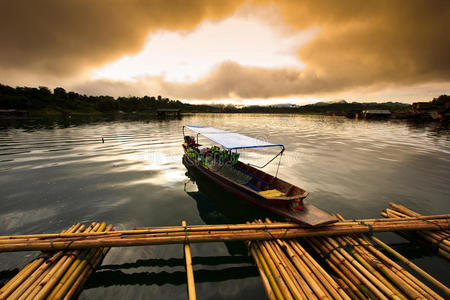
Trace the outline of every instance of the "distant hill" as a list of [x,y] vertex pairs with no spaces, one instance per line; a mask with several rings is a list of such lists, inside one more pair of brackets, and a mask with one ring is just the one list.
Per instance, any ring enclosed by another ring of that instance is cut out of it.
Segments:
[[348,103],[344,100],[335,100],[335,101],[319,102],[313,104],[311,105],[321,106],[325,106],[333,104],[344,104]]

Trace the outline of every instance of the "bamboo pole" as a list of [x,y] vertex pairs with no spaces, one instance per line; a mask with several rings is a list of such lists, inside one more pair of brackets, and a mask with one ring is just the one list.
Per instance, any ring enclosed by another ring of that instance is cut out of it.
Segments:
[[11,300],[17,299],[24,293],[25,293],[28,288],[33,285],[44,272],[51,267],[52,264],[56,261],[62,256],[62,252],[58,252],[50,258],[48,259],[34,272],[19,286],[17,288],[9,297],[9,299],[13,299]]
[[[195,287],[193,270],[192,263],[191,253],[189,244],[186,241],[184,244],[184,252],[186,267],[186,274],[187,278],[188,292],[189,300],[195,300],[196,298],[196,294]],[[186,227],[186,221],[182,220],[182,226]]]
[[338,283],[341,288],[349,295],[350,299],[359,299],[359,298],[347,284],[343,279],[339,278],[335,278],[334,280]]
[[357,283],[358,280],[355,277],[355,281],[352,282],[345,274],[341,272],[331,260],[327,257],[325,255],[313,242],[307,239],[306,240],[313,249],[313,250],[317,252],[320,256],[341,279],[346,282],[348,289],[349,287],[352,291],[351,295],[355,295],[356,296],[351,298],[356,299],[366,299],[366,298],[360,291],[356,286],[354,283]]
[[[43,281],[44,282],[39,285],[43,288],[32,298],[38,299],[42,299],[47,297],[47,296],[58,283],[62,277],[69,273],[71,269],[74,265],[76,266],[79,259],[75,259],[76,256],[81,255],[85,256],[87,251],[74,250],[76,251],[68,251],[63,258],[61,258],[57,265],[54,266],[51,271]],[[97,223],[92,229],[88,228],[87,230],[98,231],[103,229],[106,224]]]
[[[51,239],[90,236],[108,236],[142,234],[180,232],[207,231],[252,230],[284,229],[288,228],[297,229],[312,229],[296,223],[274,223],[270,224],[266,223],[261,224],[251,223],[253,224],[213,225],[192,225],[185,228],[181,226],[152,227],[136,227],[139,228],[143,228],[145,229],[133,230],[128,230],[109,232],[74,233],[62,234],[39,234],[8,236],[0,236],[0,240],[14,239],[25,239],[29,238],[46,239]],[[375,224],[382,226],[380,223],[387,223],[398,224],[414,221],[419,224],[419,229],[417,230],[424,230],[423,227],[428,228],[431,230],[440,230],[439,225],[433,226],[430,223],[429,226],[420,226],[422,224],[428,223],[419,221],[432,220],[439,220],[436,224],[440,224],[444,227],[448,227],[446,219],[450,218],[450,214],[445,215],[425,216],[413,218],[400,218],[395,220],[381,219],[362,219],[342,222],[319,227],[317,228],[328,228],[350,226],[355,225],[359,225],[363,222],[370,225]]]
[[[428,242],[434,243],[438,243],[438,240],[425,236],[427,235],[421,236],[426,233],[423,233],[416,231],[412,233],[414,233],[418,235],[422,239],[417,239],[415,240],[424,245],[430,246]],[[450,252],[445,250],[441,247],[437,248],[437,253],[447,259],[450,260]],[[403,231],[397,231],[396,233],[406,239],[412,239],[413,237],[411,234]],[[381,214],[387,218],[393,218],[392,215],[388,214],[382,214],[384,213]]]
[[[263,241],[262,244],[272,247],[277,257],[283,262],[283,265],[287,270],[289,278],[284,281],[290,280],[290,282],[294,281],[294,295],[298,300],[299,296],[302,299],[317,299],[317,298],[307,281],[307,279],[301,276],[301,272],[299,273],[300,270],[296,269],[295,267],[289,259],[284,252],[277,243],[279,240],[274,241]],[[295,282],[297,283],[298,289],[295,286]],[[259,223],[262,223],[262,220],[258,220]],[[267,223],[272,223],[269,219]],[[297,295],[300,294],[300,296]]]
[[249,242],[248,246],[256,264],[258,270],[266,292],[266,294],[269,299],[270,300],[274,300],[278,299],[273,289],[271,286],[271,283],[260,260],[258,256],[253,248]]
[[[55,253],[49,253],[51,257],[48,259],[44,258],[43,263],[40,268],[39,268],[27,278],[25,282],[11,295],[9,299],[25,299],[31,294],[32,294],[37,286],[41,281],[49,272],[63,254],[63,252],[62,251]],[[85,229],[83,227],[73,232],[81,231]]]
[[368,290],[354,273],[344,264],[339,261],[334,255],[330,255],[329,251],[321,243],[316,240],[312,238],[305,239],[311,246],[329,265],[341,278],[345,280],[348,285],[351,286],[353,291],[358,295],[359,299],[366,299],[368,298],[362,294],[368,295],[370,297],[375,298],[375,296]]
[[[400,299],[405,299],[404,295],[397,289],[378,272],[373,268],[375,267],[381,271],[387,277],[395,282],[396,276],[388,271],[391,271],[388,269],[370,253],[366,249],[362,248],[360,243],[359,243],[349,235],[350,236],[345,236],[337,237],[337,240],[341,242],[341,246],[345,241],[354,247],[354,249],[349,250],[355,258],[390,289],[394,292],[396,296],[402,298]],[[334,215],[342,222],[346,220],[339,214]]]
[[273,274],[270,270],[270,269],[261,252],[257,247],[255,247],[253,243],[250,243],[250,247],[251,251],[253,251],[258,259],[256,260],[260,262],[266,276],[269,281],[271,287],[273,292],[275,295],[276,299],[283,300],[284,298]]
[[429,282],[442,291],[450,298],[450,289],[439,281],[427,273],[396,251],[383,242],[377,238],[373,236],[370,238],[390,253],[400,260],[406,265],[422,276],[422,278],[426,279]]
[[[329,242],[328,251],[332,251],[342,262],[347,264],[354,272],[365,285],[380,299],[387,299],[384,293],[391,298],[395,299],[395,295],[393,295],[391,290],[389,289],[382,283],[372,274],[359,263],[350,255],[342,248],[338,248],[339,244],[331,238],[323,238],[323,242],[326,246]],[[337,249],[337,251],[333,251],[333,249]]]
[[406,297],[385,278],[378,270],[380,270],[386,276],[391,279],[394,274],[390,274],[386,269],[384,265],[374,257],[368,253],[361,249],[359,243],[353,243],[353,241],[348,235],[343,237],[337,237],[336,239],[339,243],[339,244],[344,246],[348,245],[357,246],[349,250],[352,256],[366,269],[388,289],[391,290],[386,294],[392,299],[399,299],[406,300]]
[[[365,244],[368,249],[376,256],[382,260],[387,266],[391,267],[392,271],[399,276],[405,277],[409,282],[423,293],[428,293],[432,297],[436,299],[443,299],[439,295],[421,282],[417,278],[413,276],[402,267],[389,258],[387,256],[370,244]],[[360,237],[359,239],[361,243],[369,239]]]
[[[315,295],[310,293],[314,292],[320,300],[331,296],[322,285],[317,280],[312,273],[312,272],[295,254],[288,244],[285,243],[284,240],[277,239],[276,241],[281,247],[285,249],[291,260],[287,259],[292,267],[292,263],[297,267],[296,271],[294,267],[293,276],[298,280],[302,280],[306,284],[300,284],[300,287],[304,289],[304,292],[308,294],[308,299],[311,299]],[[284,257],[286,257],[282,250],[277,246],[279,245],[273,244],[277,247]],[[266,223],[273,224],[270,219],[266,219]],[[270,241],[265,242],[270,244]]]
[[[437,246],[437,250],[438,254],[450,260],[450,241],[448,240],[450,237],[450,231],[442,227],[440,231],[428,231],[416,232],[418,236],[427,241]],[[389,204],[393,209],[388,208],[381,214],[385,217],[398,220],[410,218],[412,217],[417,218],[423,217],[422,215],[409,209],[404,206],[390,202]],[[429,222],[434,222],[433,220]]]
[[278,286],[279,287],[284,299],[288,299],[289,300],[293,299],[293,298],[281,275],[270,256],[265,248],[262,244],[262,242],[255,242],[254,244],[259,250],[264,258],[265,262],[266,261],[270,271],[273,275]]
[[[348,237],[344,237],[347,239],[354,245],[359,246],[354,248],[368,261],[369,265],[371,264],[383,274],[392,282],[398,286],[408,297],[416,299],[421,297],[420,291],[417,291],[405,282],[398,273],[393,271],[376,258],[373,254],[368,251],[363,247],[359,247],[363,245],[352,238]],[[404,295],[388,281],[381,276],[381,274],[374,270],[375,271],[370,271],[375,275],[379,274],[378,278],[390,289],[400,298],[405,299]],[[363,244],[367,247],[369,245]]]
[[[68,258],[65,251],[60,251],[61,255],[59,259],[38,278],[33,284],[18,300],[25,299],[32,299],[39,298],[39,294],[44,287],[44,291],[48,289],[49,286],[45,287],[48,281],[52,281],[52,279],[61,267],[65,265],[68,260]],[[87,230],[90,230],[93,226],[94,228],[98,225],[96,223],[92,223]]]
[[[190,243],[207,242],[242,240],[260,240],[269,239],[320,236],[342,235],[355,233],[382,232],[390,231],[421,230],[425,230],[436,229],[449,226],[445,220],[434,220],[434,222],[416,221],[396,223],[383,222],[383,224],[374,224],[370,227],[365,224],[357,224],[350,226],[331,225],[318,228],[309,228],[261,229],[251,232],[243,231],[238,233],[232,232],[213,233],[208,231],[195,233],[187,232]],[[169,236],[153,236],[145,233],[142,237],[127,238],[126,235],[118,237],[116,236],[108,238],[94,239],[83,239],[80,237],[75,240],[56,240],[52,241],[44,240],[32,240],[24,243],[10,244],[4,245],[0,243],[0,252],[32,250],[59,250],[104,247],[122,247],[144,245],[173,244],[178,243],[184,243],[185,235]],[[264,224],[265,227],[271,224]]]
[[[415,277],[387,257],[377,249],[373,245],[367,237],[361,235],[354,238],[350,236],[341,237],[347,240],[355,246],[365,246],[363,247],[355,247],[355,249],[366,257],[378,268],[393,282],[398,286],[411,298],[425,298],[442,299],[440,296],[423,284]],[[338,213],[336,216],[339,220],[344,220]],[[382,260],[374,259],[373,255]],[[376,238],[372,236],[372,238]]]
[[[77,274],[79,274],[79,268],[83,265],[83,261],[86,264],[92,253],[96,251],[96,249],[90,249],[92,250],[77,251],[73,251],[67,259],[65,263],[62,267],[58,269],[56,274],[49,283],[46,290],[42,291],[37,297],[38,299],[42,299],[48,296],[49,300],[59,295],[60,299],[63,296],[58,293],[62,290],[66,291],[70,286],[70,285],[76,278]],[[93,232],[98,232],[102,231],[106,229],[106,223],[97,223],[94,227],[90,229]],[[82,257],[83,259],[79,258]]]
[[43,263],[44,259],[45,258],[40,258],[40,259],[34,261],[26,266],[17,274],[6,284],[3,286],[1,291],[0,292],[0,299],[5,299],[19,286]]
[[292,248],[294,250],[293,257],[297,257],[302,259],[309,267],[318,278],[319,282],[321,282],[327,289],[331,295],[335,299],[343,299],[348,300],[350,299],[343,289],[339,286],[335,280],[321,267],[297,241],[293,240],[289,240],[285,242],[286,246],[288,243]]
[[[51,254],[48,252],[46,253],[42,253],[31,263],[27,265],[17,274],[0,289],[0,299],[6,298],[32,274],[45,261],[45,256],[49,256]],[[70,233],[74,232],[84,225],[77,223],[79,224],[72,225],[69,229],[61,231],[61,234],[66,233]]]
[[293,249],[291,249],[289,245],[285,244],[283,240],[277,240],[283,247],[289,256],[291,263],[296,267],[296,271],[298,278],[302,278],[305,283],[309,288],[314,293],[317,298],[322,299],[331,298],[331,296],[321,284],[317,280],[312,273],[312,272],[308,266],[304,264],[304,262],[298,257],[296,255]]
[[383,270],[391,280],[392,280],[404,291],[412,298],[422,297],[418,295],[426,296],[428,298],[433,298],[432,295],[436,295],[440,299],[431,289],[428,294],[422,286],[421,288],[420,282],[413,276],[394,262],[390,260],[382,253],[375,248],[369,243],[364,243],[364,240],[368,240],[366,238],[358,237],[357,239],[368,249],[385,263],[387,268],[384,268]]
[[[20,272],[6,285],[2,289],[0,299],[4,299],[9,296],[9,299],[44,299],[57,283],[62,274],[69,275],[76,264],[71,264],[73,257],[70,255],[79,253],[91,261],[91,263],[100,262],[104,255],[98,255],[100,250],[100,254],[106,254],[102,249],[91,249],[82,251],[78,250],[62,251],[55,253],[42,253],[36,260],[29,264]],[[112,229],[112,225],[105,228],[106,224],[93,223],[85,230],[85,225],[77,224],[72,226],[67,230],[63,231],[64,233],[71,232],[80,232],[94,230],[101,231],[105,230],[108,231]],[[76,279],[77,285],[77,291],[80,286],[80,276],[76,275],[77,268],[72,275]],[[84,255],[90,252],[95,253],[94,256]],[[69,284],[68,288],[73,288],[73,285]],[[69,266],[71,267],[65,272]],[[91,274],[86,272],[83,274]],[[72,289],[72,296],[74,294]]]
[[412,216],[419,217],[422,215],[420,214],[415,212],[409,209],[402,205],[396,204],[392,202],[390,202],[389,205],[395,209],[395,210],[400,212],[406,215]]
[[276,265],[294,298],[297,299],[317,299],[311,289],[305,289],[309,285],[301,277],[285,255],[280,250],[278,246],[270,241],[262,242],[268,251]]
[[[61,285],[59,285],[55,292],[50,295],[49,299],[62,299],[71,288],[78,279],[83,271],[88,268],[94,268],[94,265],[87,264],[92,260],[96,253],[101,252],[103,248],[98,248],[96,249],[92,249],[82,252],[83,258],[77,257],[71,267],[66,273]],[[97,231],[112,230],[112,225],[106,226],[106,223],[102,223],[99,228],[93,228]]]
[[296,299],[300,299],[302,298],[300,293],[296,287],[292,279],[289,275],[286,269],[278,257],[274,252],[273,250],[267,242],[261,242],[260,245],[263,252],[266,251],[267,255],[270,259],[280,275],[280,277],[285,284],[286,288],[286,293],[285,298],[287,298],[291,297]]
[[[81,288],[94,270],[92,267],[88,268],[85,268],[78,278],[64,297],[63,300],[75,299],[77,294],[81,291]],[[106,247],[105,248],[101,248],[97,249],[97,253],[95,257],[90,261],[90,265],[95,266],[99,265],[109,250],[110,248]]]
[[[287,240],[277,240],[278,245],[283,249],[289,259],[298,272],[299,276],[301,275],[308,283],[311,288],[319,298],[323,295],[320,294],[325,294],[326,298],[331,298],[334,291],[330,288],[331,292],[327,289],[326,282],[321,282],[319,278],[320,274],[315,274],[314,270],[298,255],[292,245],[289,244]],[[342,299],[339,295],[334,299]],[[316,291],[319,290],[319,292]]]

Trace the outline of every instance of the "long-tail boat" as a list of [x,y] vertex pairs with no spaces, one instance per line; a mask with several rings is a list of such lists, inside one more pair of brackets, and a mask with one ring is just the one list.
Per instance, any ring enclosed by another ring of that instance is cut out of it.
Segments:
[[[262,168],[279,156],[281,157],[286,148],[281,144],[274,144],[239,134],[210,127],[185,125],[183,129],[184,142],[182,146],[184,150],[183,163],[186,167],[193,167],[222,188],[242,200],[248,201],[255,205],[296,222],[311,226],[322,225],[337,222],[336,218],[311,204],[303,202],[308,192],[277,177],[264,172],[247,163],[240,162],[238,150],[242,149],[266,147],[280,147],[280,152],[266,164]],[[214,146],[209,147],[200,145],[197,140],[200,134],[222,147]],[[185,128],[192,130],[198,136],[186,135]]]

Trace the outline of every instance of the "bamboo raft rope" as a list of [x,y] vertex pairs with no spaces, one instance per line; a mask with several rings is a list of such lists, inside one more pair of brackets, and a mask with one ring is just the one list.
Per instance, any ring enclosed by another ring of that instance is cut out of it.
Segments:
[[[110,248],[104,247],[90,249],[80,250],[66,250],[55,252],[43,252],[32,262],[26,266],[0,289],[0,299],[72,299],[80,292],[85,282],[93,271],[101,262]],[[79,223],[60,233],[63,234],[99,232],[111,232],[113,228],[112,224],[107,227],[106,223],[93,223],[87,227]]]
[[146,245],[177,244],[206,242],[259,240],[342,235],[365,233],[397,231],[440,230],[447,230],[449,226],[448,219],[450,215],[417,217],[401,219],[382,219],[348,220],[320,227],[306,228],[294,223],[271,223],[224,225],[207,225],[164,227],[150,228],[123,231],[70,233],[5,236],[0,236],[0,252],[22,251],[31,250],[52,251],[81,249],[103,247],[124,247]]
[[[422,239],[426,243],[430,243],[437,249],[438,254],[450,260],[450,230],[440,230],[438,231],[418,231],[413,233]],[[390,202],[389,205],[393,208],[391,209],[388,208],[382,211],[381,215],[389,219],[398,219],[402,220],[410,218],[418,218],[423,217],[422,215],[409,209],[404,206]],[[398,233],[402,235],[405,235],[403,231]],[[449,222],[448,218],[446,222]]]

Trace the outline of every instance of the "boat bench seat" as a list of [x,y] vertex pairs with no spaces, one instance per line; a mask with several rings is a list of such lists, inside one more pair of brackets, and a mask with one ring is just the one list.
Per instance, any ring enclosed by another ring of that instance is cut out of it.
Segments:
[[235,169],[230,165],[226,163],[216,170],[215,171],[223,176],[228,178],[240,184],[245,185],[249,183],[252,178],[252,177],[239,171]]
[[272,190],[267,190],[259,192],[259,194],[265,197],[276,197],[285,196],[286,194],[282,192],[275,189],[270,189]]
[[250,173],[247,171],[235,165],[233,167],[239,171],[247,175],[252,177],[254,179],[262,183],[268,187],[270,188],[271,184],[255,175]]
[[263,190],[250,182],[249,181],[246,185],[252,189],[258,192],[260,192]]

